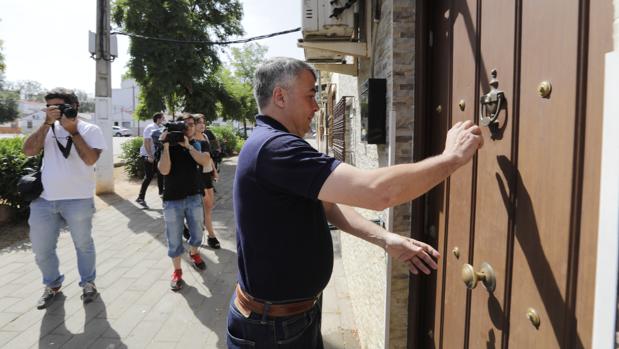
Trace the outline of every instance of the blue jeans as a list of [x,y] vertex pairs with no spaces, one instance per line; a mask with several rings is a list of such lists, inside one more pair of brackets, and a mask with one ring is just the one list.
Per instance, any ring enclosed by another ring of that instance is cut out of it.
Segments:
[[165,232],[168,244],[168,256],[172,258],[178,257],[185,251],[182,242],[182,236],[184,225],[184,220],[186,219],[190,234],[189,245],[196,247],[201,246],[203,235],[203,227],[204,215],[202,195],[196,194],[180,200],[169,200],[163,202],[163,210],[165,226]]
[[233,296],[229,308],[227,324],[227,344],[229,349],[253,348],[258,349],[284,348],[297,349],[322,349],[323,345],[321,333],[321,298],[313,308],[304,313],[287,317],[268,317],[252,312],[247,319],[234,305],[235,294]]
[[59,287],[64,279],[64,275],[60,274],[58,257],[56,251],[57,243],[61,227],[66,223],[70,232],[76,251],[80,281],[79,285],[83,286],[86,282],[93,282],[96,276],[95,262],[96,258],[94,242],[92,238],[92,219],[95,211],[93,198],[60,200],[49,201],[39,197],[30,204],[30,214],[28,222],[30,227],[30,238],[36,262],[43,275],[43,283],[50,287]]

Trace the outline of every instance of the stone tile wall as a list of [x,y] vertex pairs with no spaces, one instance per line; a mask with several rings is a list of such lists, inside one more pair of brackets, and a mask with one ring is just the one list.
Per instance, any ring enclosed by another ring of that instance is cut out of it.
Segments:
[[[349,140],[354,148],[351,163],[359,168],[373,168],[412,162],[413,109],[414,27],[415,2],[411,0],[382,0],[381,5],[381,17],[373,30],[375,46],[371,50],[372,59],[360,59],[356,88],[350,86],[352,78],[338,76],[334,80],[338,86],[338,101],[341,95],[355,95],[355,113],[351,124],[352,132]],[[398,263],[389,263],[383,250],[346,234],[342,234],[342,256],[362,348],[406,348],[407,335],[409,274],[406,267]],[[358,91],[364,81],[370,77],[387,79],[387,111],[388,139],[386,145],[370,145],[360,142],[360,116],[358,104]],[[368,219],[381,218],[389,230],[410,237],[411,217],[411,204],[405,204],[382,212],[359,210]]]

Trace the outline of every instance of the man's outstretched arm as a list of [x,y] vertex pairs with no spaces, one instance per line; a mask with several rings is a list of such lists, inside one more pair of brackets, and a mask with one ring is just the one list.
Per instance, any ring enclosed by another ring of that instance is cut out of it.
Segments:
[[435,259],[439,258],[440,254],[432,247],[416,240],[389,232],[364,218],[351,207],[331,203],[323,202],[324,209],[328,220],[340,229],[345,232],[358,237],[376,245],[382,248],[393,258],[407,265],[413,274],[418,274],[420,271],[426,274],[430,274],[431,270],[436,270],[437,266]]
[[447,178],[457,169],[469,161],[475,153],[483,144],[480,128],[469,121],[458,123],[448,132],[445,151],[441,154],[416,163],[398,165],[369,170],[362,170],[346,164],[341,164],[332,172],[323,185],[318,197],[321,201],[348,205],[376,210],[380,210],[413,200],[426,192]]

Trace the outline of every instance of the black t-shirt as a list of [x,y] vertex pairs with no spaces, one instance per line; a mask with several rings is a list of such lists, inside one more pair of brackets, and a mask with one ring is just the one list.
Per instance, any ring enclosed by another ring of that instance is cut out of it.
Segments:
[[323,206],[317,197],[324,182],[340,162],[312,148],[305,140],[288,132],[283,125],[269,117],[258,115],[255,130],[248,139],[239,155],[233,191],[237,238],[239,281],[243,289],[253,296],[267,301],[290,301],[314,297],[326,287],[331,275],[333,264],[333,246]]
[[[164,177],[164,189],[163,200],[167,201],[172,200],[179,200],[195,194],[200,194],[200,184],[198,174],[198,164],[191,156],[188,150],[179,145],[169,146],[171,166],[169,174]],[[192,141],[190,142],[197,150],[201,150],[198,142]]]

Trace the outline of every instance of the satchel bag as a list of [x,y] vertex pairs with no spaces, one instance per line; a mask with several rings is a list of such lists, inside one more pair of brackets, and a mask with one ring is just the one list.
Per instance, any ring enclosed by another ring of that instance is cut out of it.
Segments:
[[41,170],[43,158],[43,153],[39,162],[38,169],[35,171],[31,170],[32,172],[28,174],[22,176],[18,181],[17,186],[18,192],[24,201],[29,202],[33,201],[38,198],[41,194],[43,190],[41,175]]

